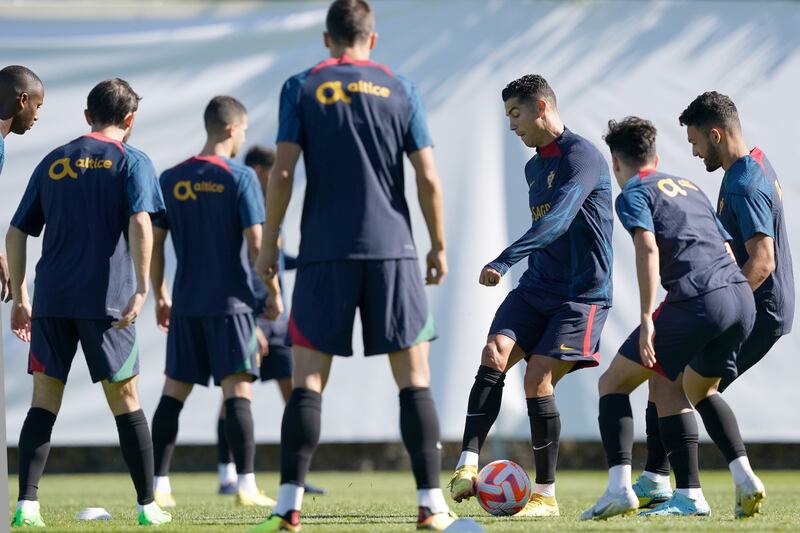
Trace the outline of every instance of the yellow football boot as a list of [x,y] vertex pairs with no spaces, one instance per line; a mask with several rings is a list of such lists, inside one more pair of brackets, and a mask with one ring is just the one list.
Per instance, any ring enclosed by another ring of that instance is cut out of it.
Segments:
[[237,492],[236,500],[237,498],[237,504],[244,507],[274,507],[277,502],[266,495],[264,491],[259,491],[255,493],[249,493],[241,490]]
[[458,503],[475,495],[476,491],[476,486],[478,475],[478,468],[474,465],[464,465],[456,469],[448,485],[452,499]]
[[545,496],[537,493],[533,493],[529,501],[523,509],[514,515],[517,517],[549,517],[560,516],[558,504],[554,496]]

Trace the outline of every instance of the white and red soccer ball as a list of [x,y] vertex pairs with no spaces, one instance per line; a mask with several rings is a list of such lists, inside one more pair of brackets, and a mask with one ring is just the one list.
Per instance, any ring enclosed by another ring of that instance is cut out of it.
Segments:
[[489,513],[496,516],[507,516],[514,515],[525,507],[531,497],[531,485],[529,477],[522,467],[510,460],[498,460],[488,464],[480,471],[476,485],[476,496],[480,505]]

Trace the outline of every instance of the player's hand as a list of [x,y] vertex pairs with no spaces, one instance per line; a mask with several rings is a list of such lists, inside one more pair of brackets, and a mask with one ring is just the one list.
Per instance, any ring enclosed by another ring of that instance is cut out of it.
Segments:
[[28,302],[22,302],[20,303],[14,303],[12,307],[10,322],[12,332],[21,340],[25,342],[31,342],[31,317],[32,313],[30,303]]
[[163,332],[168,332],[170,323],[170,318],[172,303],[168,298],[156,298],[156,322],[159,329]]
[[448,269],[446,255],[444,250],[431,249],[426,257],[426,276],[425,280],[427,285],[439,285],[447,273]]
[[261,357],[268,355],[269,351],[269,346],[268,341],[262,329],[257,325],[255,332],[259,350],[259,353]]
[[272,321],[278,319],[284,311],[284,305],[281,292],[274,293],[269,293],[265,303],[263,315],[266,319]]
[[502,277],[500,273],[494,269],[486,265],[482,270],[479,279],[479,283],[486,286],[491,287],[498,285]]
[[264,241],[254,266],[257,275],[266,283],[278,273],[279,253],[279,249],[277,241],[273,242]]
[[642,316],[639,338],[639,344],[640,358],[643,365],[647,368],[652,368],[656,363],[656,356],[654,348],[655,329],[651,315]]
[[8,302],[11,300],[10,273],[5,254],[0,250],[0,302]]
[[112,326],[118,329],[123,329],[133,324],[140,312],[146,298],[147,292],[145,291],[134,293],[123,311],[120,319],[112,322]]

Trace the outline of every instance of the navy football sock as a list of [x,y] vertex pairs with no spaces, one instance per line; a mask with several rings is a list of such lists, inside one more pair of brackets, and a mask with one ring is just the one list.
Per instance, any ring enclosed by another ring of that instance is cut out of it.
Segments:
[[527,399],[527,404],[536,470],[535,483],[540,484],[551,484],[555,482],[555,478],[559,446],[560,433],[561,429],[560,416],[554,397],[553,395]]
[[667,452],[662,441],[659,425],[659,421],[656,404],[653,402],[648,402],[646,410],[646,438],[647,458],[644,470],[656,474],[668,476],[670,472],[670,463],[667,457]]
[[406,387],[399,392],[400,408],[400,426],[402,438],[411,460],[412,468],[416,482],[417,489],[439,488],[439,476],[441,467],[440,434],[439,421],[431,393],[429,388],[417,387]]
[[688,488],[700,488],[698,454],[698,429],[694,412],[690,412],[659,418],[659,425],[664,446],[669,453],[669,460],[675,474],[676,487],[681,489]]
[[711,438],[720,450],[728,463],[732,462],[739,457],[746,456],[745,448],[734,413],[724,399],[718,394],[713,394],[698,403],[695,407],[697,411],[701,416],[706,430]]
[[468,405],[462,444],[462,451],[470,451],[479,453],[491,428],[499,415],[502,399],[505,374],[488,366],[480,365],[468,399]]
[[18,500],[27,500],[34,501],[38,500],[38,486],[43,473],[49,452],[51,435],[56,418],[56,414],[41,408],[31,407],[28,412],[21,430],[18,447],[19,465],[19,495]]
[[281,484],[293,484],[301,487],[305,485],[305,481],[313,454],[319,441],[321,417],[321,394],[306,388],[295,388],[292,393],[286,405],[283,416],[281,430],[281,447],[280,451],[281,467]]
[[225,464],[233,462],[233,457],[229,447],[225,430],[225,417],[219,416],[217,423],[217,460],[219,464]]
[[152,437],[155,471],[156,476],[168,476],[172,457],[178,432],[179,416],[184,404],[172,396],[162,395],[153,417],[152,426]]
[[633,417],[628,394],[608,394],[601,397],[599,401],[599,415],[598,419],[602,442],[604,447],[609,468],[619,465],[631,465],[633,440]]
[[119,415],[115,417],[123,457],[128,467],[137,495],[137,502],[141,505],[146,505],[154,501],[153,496],[153,480],[154,476],[153,449],[151,438],[144,412],[140,409],[133,412]]
[[225,401],[226,416],[225,425],[225,433],[232,452],[238,474],[245,474],[254,473],[255,452],[254,431],[250,400],[242,397],[233,397]]

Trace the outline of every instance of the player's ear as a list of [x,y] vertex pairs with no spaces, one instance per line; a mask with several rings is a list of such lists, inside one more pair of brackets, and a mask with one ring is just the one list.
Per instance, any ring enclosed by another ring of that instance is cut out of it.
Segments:
[[86,110],[85,108],[84,113],[85,119],[87,123],[89,126],[93,126],[93,122],[90,115],[87,108]]
[[711,128],[709,131],[709,137],[714,144],[719,144],[721,140],[722,136],[722,131],[718,128]]
[[612,162],[612,169],[616,176],[617,175],[618,175],[621,169],[620,170],[620,165],[619,158],[615,155],[612,152],[611,156]]
[[26,92],[21,92],[18,97],[19,107],[21,109],[25,109],[27,106],[29,102],[30,98],[28,93]]
[[377,32],[373,32],[370,34],[369,43],[369,49],[372,50],[374,49],[378,38],[378,36]]
[[660,157],[657,153],[655,157],[654,164],[655,168],[658,168],[660,161]]
[[331,41],[329,33],[326,31],[327,32],[323,32],[323,36],[324,46],[329,49],[331,48]]
[[542,118],[544,115],[546,111],[547,107],[547,102],[543,99],[539,99],[536,104],[537,106],[537,118]]
[[132,128],[135,119],[136,113],[137,112],[129,112],[125,117],[123,120],[123,129],[128,130]]

